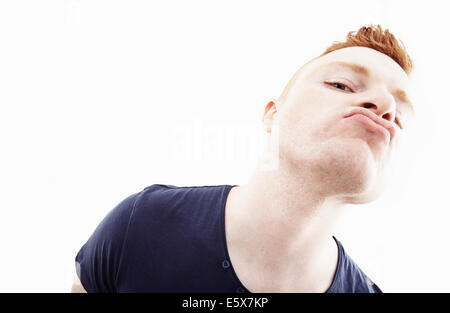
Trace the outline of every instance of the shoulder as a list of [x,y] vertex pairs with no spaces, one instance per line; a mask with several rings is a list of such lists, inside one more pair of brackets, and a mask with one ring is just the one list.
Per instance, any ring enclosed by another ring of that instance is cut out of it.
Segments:
[[220,211],[212,208],[219,206],[226,197],[226,191],[229,185],[182,186],[163,184],[153,184],[143,189],[136,198],[135,211],[133,214],[141,218],[145,217],[153,219],[165,220],[168,219],[173,222],[180,220],[191,219],[195,214],[197,222],[202,218],[210,218],[211,214],[215,214]]
[[[220,245],[222,237],[220,218],[221,196],[226,188],[221,186],[180,186],[155,184],[145,188],[137,198],[130,218],[129,227],[122,249],[122,255],[116,281],[117,289],[121,291],[135,290],[139,291],[174,290],[188,286],[185,290],[191,289],[203,279],[200,273],[210,270],[211,263],[216,259],[221,260],[222,246]],[[175,268],[180,276],[172,275]],[[179,281],[182,276],[185,280]],[[206,278],[205,282],[213,277]]]
[[[116,291],[116,280],[117,274],[120,270],[124,252],[123,252],[125,244],[130,233],[134,233],[134,226],[132,222],[137,212],[142,212],[139,207],[143,205],[149,207],[155,207],[152,200],[156,200],[163,187],[156,185],[151,185],[138,192],[129,195],[124,198],[110,210],[106,214],[77,253],[75,259],[76,273],[85,290],[89,292],[112,292]],[[155,210],[147,210],[147,212],[152,212]]]

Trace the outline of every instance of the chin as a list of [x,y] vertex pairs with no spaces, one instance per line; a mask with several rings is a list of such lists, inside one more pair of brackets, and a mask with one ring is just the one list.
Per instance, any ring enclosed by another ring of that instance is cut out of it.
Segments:
[[368,145],[364,142],[356,141],[353,139],[349,140],[336,142],[322,146],[320,155],[317,165],[320,175],[323,175],[323,180],[328,182],[329,186],[335,194],[345,195],[352,198],[359,203],[372,201],[378,196],[373,191],[376,181],[378,168],[372,151]]

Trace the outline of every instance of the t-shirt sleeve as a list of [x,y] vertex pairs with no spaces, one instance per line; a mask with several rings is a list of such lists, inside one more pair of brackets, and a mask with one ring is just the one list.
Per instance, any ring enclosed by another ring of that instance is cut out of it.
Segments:
[[123,245],[126,239],[130,219],[139,193],[136,193],[123,200],[110,211],[103,219],[84,245],[80,249],[75,258],[76,272],[83,286],[88,293],[110,293],[117,292],[115,281],[119,267],[123,251]]

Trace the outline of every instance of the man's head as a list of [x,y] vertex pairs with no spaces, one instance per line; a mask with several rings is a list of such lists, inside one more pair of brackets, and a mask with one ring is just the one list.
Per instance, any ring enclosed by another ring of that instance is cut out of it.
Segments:
[[349,203],[362,203],[371,201],[379,195],[385,185],[389,162],[400,138],[414,112],[408,97],[410,90],[410,76],[413,66],[411,59],[392,34],[379,28],[370,26],[361,28],[357,33],[349,33],[346,42],[333,44],[323,54],[307,63],[296,72],[277,101],[268,103],[265,109],[263,120],[266,131],[270,133],[274,126],[278,128],[277,140],[280,165],[288,168],[290,173],[305,173],[299,168],[305,168],[323,183],[328,192],[339,196]]

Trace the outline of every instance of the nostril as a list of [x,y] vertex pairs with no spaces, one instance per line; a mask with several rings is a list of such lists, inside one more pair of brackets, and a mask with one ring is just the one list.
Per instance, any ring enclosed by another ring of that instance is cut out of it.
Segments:
[[375,107],[376,109],[376,106],[374,104],[370,103],[365,103],[364,106],[364,108],[369,109]]
[[392,121],[392,115],[389,113],[387,113],[383,115],[383,118],[389,121]]

